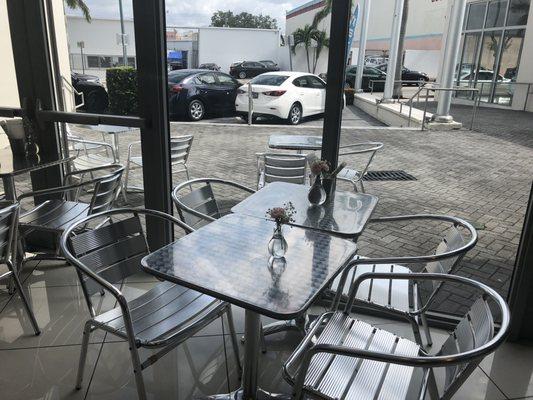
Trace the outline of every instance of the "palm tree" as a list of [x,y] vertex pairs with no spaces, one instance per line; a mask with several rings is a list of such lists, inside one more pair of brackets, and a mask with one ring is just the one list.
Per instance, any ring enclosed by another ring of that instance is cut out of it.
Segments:
[[87,5],[84,0],[65,0],[66,3],[69,8],[74,9],[80,9],[83,14],[85,18],[88,22],[91,22],[91,18],[90,11]]
[[318,12],[315,15],[313,21],[312,26],[317,27],[319,23],[331,13],[332,4],[332,0],[325,0],[323,8]]
[[316,45],[314,55],[312,71],[314,73],[316,72],[316,68],[318,60],[322,51],[324,47],[329,47],[329,38],[327,37],[327,33],[324,31],[315,30],[312,34],[314,41]]
[[292,48],[293,53],[295,54],[296,46],[303,46],[305,50],[307,62],[308,72],[311,72],[311,67],[310,63],[309,50],[313,41],[316,29],[312,25],[306,24],[303,28],[299,28],[293,33],[294,37],[294,45]]

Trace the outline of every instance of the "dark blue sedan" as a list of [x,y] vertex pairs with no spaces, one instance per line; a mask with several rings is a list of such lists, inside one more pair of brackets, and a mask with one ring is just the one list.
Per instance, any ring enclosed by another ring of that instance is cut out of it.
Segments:
[[212,116],[228,116],[235,115],[235,101],[237,89],[240,85],[237,80],[227,74],[215,71],[186,69],[168,72],[169,107],[170,119],[188,118],[193,121],[198,121],[209,115]]

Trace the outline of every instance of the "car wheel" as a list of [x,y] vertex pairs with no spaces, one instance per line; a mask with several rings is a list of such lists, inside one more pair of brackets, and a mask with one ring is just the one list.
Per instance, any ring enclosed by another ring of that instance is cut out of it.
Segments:
[[247,76],[246,72],[244,71],[240,71],[238,75],[240,79],[245,79]]
[[201,100],[195,99],[190,102],[188,108],[188,112],[189,118],[193,121],[197,121],[201,120],[204,116],[205,112],[205,107]]
[[291,106],[287,120],[288,123],[292,125],[297,125],[301,122],[302,116],[302,109],[300,105],[296,103]]
[[84,100],[85,105],[84,106],[85,111],[92,113],[99,113],[103,112],[107,109],[108,105],[108,100],[106,94],[102,92],[94,90],[88,93]]

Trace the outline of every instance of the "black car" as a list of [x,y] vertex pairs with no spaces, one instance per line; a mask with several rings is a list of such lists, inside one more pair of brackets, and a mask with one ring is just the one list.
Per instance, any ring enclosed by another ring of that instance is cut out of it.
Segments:
[[235,115],[235,102],[237,90],[240,85],[235,79],[227,74],[216,71],[209,71],[197,69],[184,69],[186,70],[173,71],[169,72],[168,77],[169,113],[171,119],[182,118],[187,118],[193,121],[199,121],[208,115],[227,116]]
[[78,109],[91,113],[101,113],[106,111],[109,103],[106,89],[100,82],[98,76],[75,73],[71,73],[71,80],[73,88],[79,93],[83,93],[83,100],[81,95],[76,94],[75,97],[76,105],[81,105]]
[[[403,66],[401,80],[404,81],[412,81],[416,85],[421,81],[425,82],[429,81],[429,76],[424,72],[411,70]],[[382,64],[375,67],[385,73],[386,73],[388,64]],[[409,82],[404,82],[403,85],[409,85]]]
[[198,68],[204,70],[220,71],[221,68],[215,63],[203,63],[205,64],[201,64]]
[[249,61],[245,61],[243,62],[233,63],[230,67],[229,72],[231,76],[241,79],[251,78],[266,72],[278,71],[277,64],[275,68],[272,68],[266,65],[261,62]]
[[275,71],[279,71],[279,67],[278,64],[271,60],[260,60],[259,62],[263,64],[268,68]]
[[[368,66],[365,66],[363,71],[362,84],[361,86],[363,91],[372,91],[372,87],[374,92],[382,92],[384,89],[384,81],[386,78],[386,74],[376,68]],[[352,89],[355,88],[356,76],[357,70],[357,66],[352,65],[347,67],[346,72],[346,79],[345,86]],[[347,104],[353,104],[354,97],[353,93],[347,93],[346,98]]]

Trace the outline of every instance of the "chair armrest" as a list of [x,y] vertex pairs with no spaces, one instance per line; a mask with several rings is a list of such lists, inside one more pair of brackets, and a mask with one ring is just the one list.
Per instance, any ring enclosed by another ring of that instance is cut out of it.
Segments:
[[115,152],[113,146],[108,143],[105,142],[95,141],[83,139],[76,137],[72,136],[68,138],[68,141],[85,145],[96,145],[104,147],[111,151],[112,156],[114,161],[116,162],[117,160]]
[[63,193],[67,191],[72,190],[78,189],[89,184],[93,183],[93,180],[89,181],[83,182],[77,184],[67,185],[60,187],[51,188],[39,190],[23,193],[19,196],[18,195],[17,201],[21,202],[20,201],[25,198],[38,196],[43,195],[47,195],[57,193]]
[[[365,142],[363,143],[359,143],[339,146],[339,150],[352,149],[355,150],[349,150],[346,152],[341,152],[339,155],[341,156],[357,154],[361,154],[373,152],[377,152],[379,150],[384,147],[383,143],[377,142]],[[361,148],[363,149],[358,149]]]

